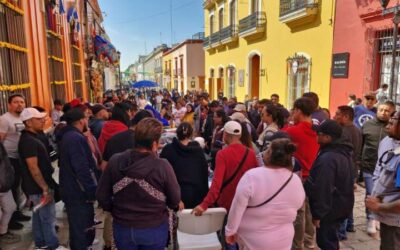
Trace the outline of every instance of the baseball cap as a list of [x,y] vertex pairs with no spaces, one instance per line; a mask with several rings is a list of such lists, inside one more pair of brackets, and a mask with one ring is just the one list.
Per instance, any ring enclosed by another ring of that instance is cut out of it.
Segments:
[[29,120],[33,118],[43,118],[48,114],[44,112],[39,112],[37,109],[29,107],[30,108],[26,108],[21,112],[20,116],[20,118],[22,121],[26,121]]
[[234,113],[230,116],[231,120],[237,120],[242,123],[243,122],[249,122],[249,121],[243,113],[239,112],[236,112]]
[[339,124],[339,123],[333,120],[329,119],[326,119],[322,124],[317,127],[317,132],[331,136],[333,139],[337,139],[341,137],[343,129],[342,128]]
[[366,98],[369,97],[370,98],[374,98],[375,99],[376,98],[376,94],[374,92],[370,91],[364,94],[365,99]]
[[240,103],[236,105],[234,109],[234,111],[242,112],[246,112],[246,106],[244,104],[240,104]]
[[234,121],[228,121],[224,126],[224,132],[225,132],[232,135],[241,135],[242,129],[241,125],[238,122]]
[[80,108],[71,108],[64,116],[64,118],[67,123],[67,124],[71,124],[84,118],[85,118],[85,114],[83,110]]
[[104,109],[105,110],[107,110],[105,106],[101,104],[95,104],[95,105],[91,107],[91,108],[93,115],[95,115],[99,112]]

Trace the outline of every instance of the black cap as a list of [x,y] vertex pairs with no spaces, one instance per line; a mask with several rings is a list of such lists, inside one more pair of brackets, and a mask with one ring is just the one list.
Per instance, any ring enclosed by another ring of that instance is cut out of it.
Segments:
[[331,136],[333,139],[337,139],[341,137],[343,129],[342,128],[339,124],[339,123],[333,120],[329,119],[326,119],[322,124],[317,127],[317,132],[320,133]]
[[64,116],[64,120],[68,123],[66,124],[70,125],[75,122],[80,120],[81,119],[85,118],[85,114],[83,110],[80,108],[72,108],[74,109],[70,109]]
[[91,108],[93,115],[95,115],[99,112],[104,109],[105,110],[107,110],[105,106],[101,104],[96,104],[92,107]]

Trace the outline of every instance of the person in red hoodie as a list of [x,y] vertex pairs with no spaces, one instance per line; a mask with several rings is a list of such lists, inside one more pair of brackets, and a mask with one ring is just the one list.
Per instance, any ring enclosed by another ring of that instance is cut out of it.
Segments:
[[[216,165],[213,180],[207,196],[203,199],[202,203],[195,207],[192,212],[197,216],[201,216],[203,212],[216,203],[218,206],[223,207],[229,212],[236,190],[236,188],[241,178],[247,170],[251,169],[258,166],[254,150],[243,145],[240,140],[242,133],[242,127],[237,121],[229,121],[224,125],[223,140],[228,146],[218,152],[216,156]],[[229,248],[227,249],[235,249],[234,245]],[[221,238],[225,239],[224,232]]]
[[116,103],[112,110],[111,119],[105,123],[101,131],[100,138],[99,136],[98,142],[99,148],[102,154],[103,154],[107,141],[114,135],[120,132],[127,131],[130,123],[130,108],[129,104],[125,103]]
[[[300,162],[303,182],[307,179],[313,163],[316,159],[319,148],[317,141],[317,133],[312,128],[313,123],[311,116],[314,110],[315,105],[311,99],[303,97],[298,99],[294,103],[292,117],[294,124],[295,125],[287,127],[282,130],[289,134],[293,142],[297,145],[297,149],[293,156]],[[295,224],[295,234],[293,244],[293,249],[304,249],[304,247],[311,248],[315,248],[315,243],[314,236],[315,232],[309,207],[308,199],[307,198],[304,205],[298,212]]]

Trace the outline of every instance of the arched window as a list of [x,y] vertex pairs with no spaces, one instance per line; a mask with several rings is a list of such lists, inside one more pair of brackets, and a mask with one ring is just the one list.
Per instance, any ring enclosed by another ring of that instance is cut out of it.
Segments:
[[309,92],[310,86],[310,65],[311,67],[310,59],[302,55],[295,54],[294,56],[287,59],[288,75],[288,98],[287,107],[291,108],[295,100],[300,97],[306,92]]
[[230,3],[230,25],[235,25],[236,23],[236,0],[232,0]]
[[218,19],[219,23],[219,30],[222,30],[224,26],[224,10],[222,7],[219,11],[219,21]]
[[235,80],[236,70],[234,66],[228,66],[227,70],[228,86],[228,96],[230,97],[234,97],[235,95]]
[[251,0],[251,13],[254,13],[258,11],[258,0]]
[[210,18],[210,27],[209,25],[210,29],[210,35],[214,33],[214,15],[211,15]]

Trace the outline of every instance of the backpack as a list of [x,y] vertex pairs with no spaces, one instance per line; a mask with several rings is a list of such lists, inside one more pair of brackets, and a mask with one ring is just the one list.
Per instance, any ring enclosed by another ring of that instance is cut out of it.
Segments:
[[9,159],[5,149],[2,143],[0,143],[0,192],[6,192],[10,190],[14,183],[14,169]]

